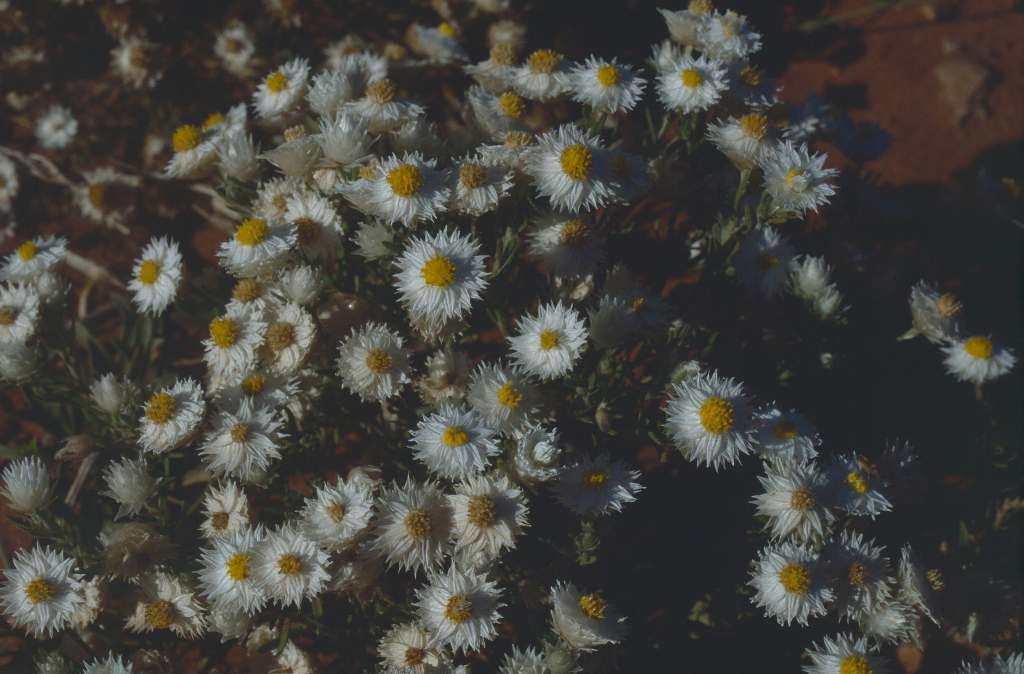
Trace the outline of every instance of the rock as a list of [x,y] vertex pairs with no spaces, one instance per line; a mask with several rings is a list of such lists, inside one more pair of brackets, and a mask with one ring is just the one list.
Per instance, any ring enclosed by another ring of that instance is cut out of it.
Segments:
[[949,110],[951,123],[955,125],[963,123],[969,115],[985,116],[984,98],[993,80],[993,72],[985,66],[963,56],[951,56],[938,65],[933,72],[940,85],[938,97],[940,103]]

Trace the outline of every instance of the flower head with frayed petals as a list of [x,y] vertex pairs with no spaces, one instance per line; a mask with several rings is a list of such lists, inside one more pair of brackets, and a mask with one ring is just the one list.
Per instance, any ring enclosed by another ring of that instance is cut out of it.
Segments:
[[396,155],[386,158],[372,172],[372,177],[366,181],[363,195],[370,206],[370,212],[391,224],[397,221],[411,227],[423,220],[432,221],[443,211],[450,194],[449,188],[445,186],[442,172],[435,170],[435,160],[425,160],[420,153],[405,153],[401,159]]
[[497,610],[505,605],[498,601],[501,591],[497,589],[495,581],[488,581],[485,576],[459,570],[453,565],[447,573],[431,574],[428,585],[416,591],[416,604],[420,623],[433,633],[436,642],[450,647],[456,652],[477,650],[487,641],[497,636],[494,626],[501,618]]
[[519,335],[509,338],[516,360],[528,373],[547,379],[568,374],[580,356],[580,350],[586,342],[588,333],[576,310],[571,307],[563,308],[560,302],[554,305],[549,304],[540,306],[536,317],[524,316],[519,319]]
[[521,367],[481,363],[472,376],[467,399],[474,409],[482,415],[486,422],[507,437],[515,435],[525,427],[536,422],[538,396],[534,385]]
[[559,502],[572,512],[591,517],[609,514],[613,511],[620,511],[624,504],[636,500],[636,494],[644,488],[636,481],[639,477],[639,471],[629,470],[622,462],[612,462],[606,453],[593,458],[583,457],[578,461],[565,467],[557,478],[552,488]]
[[476,254],[480,246],[469,236],[460,236],[457,231],[447,229],[423,238],[413,238],[395,264],[399,269],[396,286],[400,293],[402,301],[408,303],[410,313],[429,322],[446,322],[451,319],[461,318],[469,309],[473,300],[480,298],[480,292],[488,285],[484,277],[484,256]]
[[588,106],[595,111],[611,114],[628,111],[634,108],[641,99],[645,80],[637,76],[631,66],[618,64],[614,58],[610,63],[600,58],[588,57],[585,64],[578,65],[570,72],[570,84],[573,99],[579,103]]
[[202,606],[196,597],[191,586],[182,580],[165,573],[143,575],[138,582],[140,594],[135,613],[127,621],[127,627],[137,633],[150,632],[156,629],[168,629],[178,636],[186,638],[194,638],[202,634],[207,625]]
[[715,372],[709,375],[698,373],[674,387],[674,395],[670,397],[666,408],[667,418],[665,428],[671,435],[678,448],[691,460],[704,463],[717,469],[722,465],[731,465],[737,462],[742,454],[749,454],[754,448],[752,436],[754,428],[750,419],[751,411],[747,397],[743,395],[742,386],[729,378],[721,378]]
[[695,59],[689,54],[672,60],[659,74],[657,87],[659,99],[667,109],[688,114],[695,111],[706,110],[716,103],[727,88],[725,65],[717,61],[711,60],[702,55]]
[[564,125],[554,131],[548,132],[539,138],[539,149],[533,153],[525,172],[534,178],[533,184],[540,195],[549,198],[553,206],[576,213],[582,209],[591,210],[605,205],[614,198],[618,186],[609,168],[607,152],[597,138],[587,136],[584,131],[570,125]]
[[282,222],[269,221],[259,218],[249,218],[239,225],[233,237],[222,243],[217,255],[226,271],[239,278],[248,278],[269,274],[281,268],[286,263],[290,248],[297,243],[297,234],[295,228]]
[[404,348],[399,334],[382,325],[370,322],[358,330],[354,329],[350,337],[341,345],[339,358],[337,362],[339,373],[346,388],[359,395],[362,400],[384,400],[397,394],[403,385],[410,382],[409,371],[409,359],[412,353]]
[[826,181],[838,174],[837,169],[824,169],[825,155],[811,155],[805,143],[799,149],[795,148],[790,140],[777,145],[765,155],[761,163],[765,179],[764,187],[772,197],[774,206],[803,215],[807,210],[817,211],[818,206],[828,202],[828,197],[835,193],[834,187]]
[[281,458],[280,449],[285,437],[278,431],[284,422],[277,416],[275,408],[256,408],[250,400],[244,398],[236,410],[219,412],[213,419],[213,429],[207,435],[199,452],[208,463],[210,472],[217,476],[228,475],[243,480],[260,481],[266,474],[272,461]]
[[885,494],[884,490],[888,483],[880,478],[874,468],[869,462],[861,460],[852,455],[834,456],[828,471],[828,477],[835,495],[836,505],[854,515],[870,515],[873,520],[878,513],[891,510],[891,505]]
[[370,489],[356,481],[345,482],[339,479],[336,485],[327,484],[318,488],[315,499],[305,499],[305,506],[301,514],[301,528],[306,537],[326,550],[341,551],[351,547],[362,540],[369,526],[373,511],[373,496]]
[[583,651],[593,651],[599,646],[611,643],[619,643],[625,635],[624,618],[596,592],[584,595],[572,582],[557,582],[550,592],[553,605],[552,618],[555,632],[572,648]]
[[37,545],[30,550],[20,549],[15,556],[13,569],[5,570],[6,580],[0,591],[0,604],[8,621],[16,628],[25,627],[29,634],[37,637],[49,635],[64,628],[83,601],[80,591],[82,587],[81,575],[71,572],[76,561],[60,552]]
[[412,435],[413,456],[425,464],[430,471],[446,478],[463,480],[486,469],[489,465],[489,459],[500,451],[494,439],[496,431],[488,426],[480,414],[467,408],[444,405],[439,412],[423,418]]
[[306,94],[308,87],[308,78],[309,68],[307,59],[296,58],[267,76],[259,85],[253,96],[253,101],[257,116],[272,122],[284,121]]
[[804,671],[809,674],[888,674],[887,660],[880,656],[873,654],[866,637],[855,639],[851,634],[838,634],[834,640],[828,637],[824,638],[821,647],[816,644],[806,652],[813,664],[804,667]]
[[240,529],[230,536],[213,540],[213,547],[202,553],[202,568],[199,572],[200,587],[215,608],[227,610],[241,610],[253,616],[265,605],[267,599],[262,586],[255,581],[253,570],[257,543],[266,535],[261,527],[252,528],[247,526]]
[[330,576],[326,569],[329,557],[327,553],[321,550],[311,541],[304,537],[295,525],[283,525],[267,533],[266,537],[256,544],[253,571],[254,582],[264,590],[268,599],[286,606],[292,604],[299,606],[304,598],[312,598],[321,593]]
[[158,453],[162,453],[179,447],[189,442],[197,435],[206,410],[206,405],[200,385],[189,378],[177,382],[174,386],[164,389],[152,397],[144,406],[144,416],[139,419],[141,424],[139,442],[143,450]]
[[482,554],[494,559],[504,549],[515,548],[515,538],[522,534],[522,528],[527,525],[527,508],[524,495],[520,489],[512,485],[508,477],[504,475],[487,474],[470,477],[456,486],[454,495],[447,496],[452,509],[454,522],[455,552],[464,551],[469,555]]
[[831,539],[826,546],[826,572],[831,578],[831,586],[836,595],[834,604],[840,616],[854,621],[866,614],[872,613],[891,596],[890,585],[893,581],[888,559],[882,555],[884,548],[873,546],[874,541],[865,541],[860,533],[844,531],[838,536]]
[[433,571],[439,567],[450,550],[449,538],[452,532],[452,518],[451,509],[436,482],[418,483],[409,476],[404,487],[395,486],[381,495],[378,513],[374,523],[376,537],[371,544],[373,549],[386,557],[389,565],[398,564],[401,569]]
[[759,559],[755,563],[753,578],[748,584],[758,590],[753,600],[758,607],[765,607],[766,615],[776,617],[781,624],[789,625],[795,619],[800,625],[807,625],[807,617],[823,615],[827,612],[826,604],[834,599],[834,593],[828,587],[817,553],[792,543],[785,543],[775,546],[769,546],[761,551]]
[[835,518],[831,511],[827,480],[814,464],[785,460],[781,460],[765,467],[765,477],[758,477],[765,492],[750,501],[758,506],[757,516],[767,516],[773,539],[782,539],[792,536],[803,543],[822,539]]
[[45,237],[40,236],[35,239],[26,240],[9,256],[0,268],[0,280],[16,283],[22,283],[38,277],[47,272],[52,272],[63,259],[67,252],[67,240],[63,238]]
[[1015,366],[1016,358],[1011,349],[994,345],[990,337],[976,335],[963,340],[955,341],[950,345],[941,348],[946,355],[944,362],[947,373],[951,374],[959,381],[967,381],[979,386],[988,381],[993,380],[1009,372]]
[[739,281],[749,295],[766,299],[771,299],[791,291],[790,271],[796,250],[790,245],[788,237],[781,236],[773,227],[763,227],[750,232],[741,242],[735,256],[736,265],[739,272]]
[[135,293],[133,300],[143,313],[160,315],[175,298],[184,280],[184,265],[177,243],[165,237],[153,238],[142,251],[140,258],[133,267],[132,278],[127,287]]
[[8,499],[10,508],[15,512],[29,513],[46,505],[52,497],[53,488],[50,483],[45,463],[37,456],[12,461],[6,466],[2,476],[4,484],[0,490],[0,494]]

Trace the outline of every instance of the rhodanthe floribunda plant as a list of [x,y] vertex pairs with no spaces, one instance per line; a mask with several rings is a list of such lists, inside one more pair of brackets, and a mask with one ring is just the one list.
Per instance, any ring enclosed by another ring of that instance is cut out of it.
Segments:
[[[819,414],[792,409],[790,400],[828,395],[827,369],[850,351],[841,331],[864,315],[845,306],[855,255],[807,236],[821,227],[788,221],[829,217],[838,173],[815,139],[833,140],[844,121],[819,100],[795,108],[753,60],[763,41],[743,16],[701,0],[663,13],[671,40],[630,51],[654,56],[646,64],[594,53],[575,62],[551,47],[525,51],[527,27],[507,0],[435,4],[444,21],[407,24],[403,44],[392,26],[404,14],[387,5],[389,30],[337,6],[322,15],[289,0],[264,0],[259,23],[214,19],[164,45],[145,36],[136,10],[101,7],[102,27],[119,45],[102,47],[108,85],[144,134],[116,145],[93,114],[95,81],[69,90],[33,79],[32,97],[13,85],[6,100],[28,130],[0,151],[0,245],[14,232],[15,215],[57,212],[32,200],[45,180],[48,200],[64,190],[75,217],[135,247],[109,261],[84,258],[93,234],[19,233],[0,264],[0,372],[32,422],[32,442],[5,445],[1,492],[17,524],[40,542],[16,552],[0,591],[0,605],[14,632],[58,641],[40,644],[39,674],[86,674],[173,672],[184,662],[222,669],[224,652],[254,673],[312,674],[318,662],[336,671],[468,674],[469,666],[503,674],[564,674],[629,669],[637,652],[664,631],[627,589],[632,578],[610,565],[623,544],[658,526],[641,503],[664,503],[667,479],[707,482],[707,500],[728,470],[754,491],[734,495],[753,518],[741,543],[713,542],[715,551],[745,549],[743,557],[718,558],[744,608],[692,609],[700,630],[773,619],[794,629],[835,612],[843,632],[804,644],[810,674],[882,674],[897,643],[935,640],[944,611],[968,640],[1009,633],[1016,623],[952,601],[928,546],[918,558],[891,517],[928,485],[910,443],[855,448]],[[969,329],[960,300],[923,281],[910,290],[911,329],[936,345],[950,379],[993,390],[1016,365],[1014,350]],[[46,58],[28,33],[4,54],[4,78]],[[4,26],[53,25],[66,9],[0,10]],[[229,84],[211,111],[179,85],[194,76]],[[997,579],[977,573],[971,594],[1009,596]],[[723,593],[698,576],[686,588],[717,603]],[[683,541],[692,522],[661,513]],[[468,35],[485,24],[489,55],[469,54],[485,40]],[[172,12],[158,15],[169,37],[181,24]],[[1021,659],[1010,657],[991,666],[1021,673]],[[198,232],[178,212],[218,225]],[[1009,499],[998,515],[1001,528],[1018,507]],[[347,34],[322,37],[343,22]]]

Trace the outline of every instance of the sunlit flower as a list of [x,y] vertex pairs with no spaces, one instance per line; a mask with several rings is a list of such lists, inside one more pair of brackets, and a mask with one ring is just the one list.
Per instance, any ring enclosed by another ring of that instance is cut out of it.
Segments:
[[265,604],[267,600],[263,587],[256,581],[253,573],[256,547],[264,535],[262,528],[245,527],[226,538],[217,538],[212,541],[213,547],[202,552],[202,568],[198,574],[201,589],[215,607],[225,610],[243,610],[250,615],[256,614]]
[[483,471],[489,466],[489,459],[500,452],[494,440],[495,430],[487,426],[483,418],[476,411],[446,405],[437,413],[424,418],[412,434],[413,457],[424,463],[431,472],[446,478],[463,480],[470,476]]
[[297,234],[295,228],[281,221],[268,221],[258,218],[249,218],[237,227],[235,234],[221,245],[217,255],[226,271],[240,278],[248,278],[271,273],[282,267],[286,263],[290,248],[297,242]]
[[715,372],[709,375],[699,373],[674,386],[674,395],[670,397],[666,408],[667,420],[665,428],[671,435],[678,448],[691,460],[711,466],[731,465],[739,461],[741,455],[751,453],[754,448],[752,435],[754,427],[750,419],[752,412],[741,386],[729,378],[721,378]]
[[395,264],[399,269],[396,286],[413,317],[432,323],[441,323],[460,318],[468,311],[473,300],[480,298],[480,292],[488,285],[484,277],[484,256],[478,255],[479,245],[468,235],[462,236],[455,230],[444,229],[435,235],[428,234],[422,238],[413,238]]
[[659,100],[669,110],[681,112],[685,114],[708,109],[718,101],[728,85],[725,80],[726,70],[724,64],[718,61],[708,59],[703,55],[695,59],[690,54],[672,60],[660,71],[657,86]]
[[529,99],[544,102],[553,101],[570,92],[570,79],[569,68],[571,64],[560,54],[551,49],[539,49],[530,55],[523,66],[518,67],[512,72],[511,83],[517,93]]
[[624,617],[619,613],[597,593],[584,594],[573,583],[560,581],[551,588],[552,620],[555,632],[572,648],[583,651],[593,651],[599,646],[611,643],[619,643],[625,635]]
[[421,114],[424,110],[421,106],[397,96],[395,84],[387,79],[380,79],[366,85],[363,97],[346,105],[346,109],[357,117],[365,121],[370,133],[376,134],[397,129],[407,121]]
[[563,308],[560,303],[539,306],[537,317],[521,316],[518,325],[519,335],[508,338],[517,363],[528,373],[546,379],[562,376],[570,372],[575,362],[579,360],[581,347],[586,343],[588,333],[576,310],[570,307]]
[[758,478],[766,493],[754,497],[752,502],[758,506],[757,515],[767,517],[773,538],[782,539],[792,536],[798,541],[810,543],[823,538],[835,517],[831,512],[827,478],[818,471],[816,464],[799,462],[789,459],[780,459],[774,464],[765,466],[765,477]]
[[813,664],[804,667],[806,674],[850,674],[854,673],[873,674],[888,674],[887,659],[874,654],[869,648],[867,638],[855,639],[852,635],[841,633],[833,640],[825,636],[820,647],[816,644],[806,652]]
[[305,499],[305,506],[302,511],[300,525],[305,536],[325,550],[342,551],[361,541],[368,528],[373,511],[373,497],[371,491],[356,482],[347,482],[339,479],[335,485],[325,484],[317,489],[316,499]]
[[133,301],[138,305],[141,312],[160,315],[175,298],[184,281],[185,268],[177,243],[165,237],[153,238],[142,251],[133,268],[132,277],[127,289],[134,291]]
[[384,400],[397,394],[403,385],[411,381],[409,362],[411,352],[404,348],[400,335],[381,324],[369,323],[358,330],[353,329],[351,336],[341,345],[337,366],[344,386],[360,396],[361,400]]
[[187,377],[155,394],[144,406],[144,414],[139,420],[141,424],[139,442],[143,450],[158,453],[163,453],[186,444],[197,436],[206,408],[200,384]]
[[598,138],[587,136],[583,130],[570,125],[563,125],[556,130],[546,133],[538,139],[540,147],[531,157],[525,172],[534,178],[533,184],[541,196],[548,197],[554,207],[564,209],[575,213],[583,209],[589,210],[603,206],[614,196],[616,185],[608,164],[607,153]]
[[954,342],[941,348],[946,355],[944,362],[947,373],[951,374],[959,381],[968,381],[978,386],[1002,376],[1012,370],[1017,360],[1012,349],[994,345],[990,337],[975,335],[963,340]]
[[527,525],[527,506],[522,491],[511,484],[507,476],[493,474],[472,476],[456,485],[455,494],[448,496],[454,522],[455,552],[465,551],[469,555],[481,554],[493,559],[505,549],[515,548],[515,538],[522,534],[522,528]]
[[323,591],[324,584],[330,577],[326,569],[328,554],[302,535],[295,525],[285,525],[268,532],[264,538],[256,543],[253,562],[253,581],[261,587],[268,599],[285,606],[292,604],[299,606],[304,598],[313,598]]
[[308,60],[301,58],[297,58],[269,74],[258,86],[253,96],[253,101],[257,116],[272,123],[284,123],[305,96],[307,91],[307,80],[309,71]]
[[416,622],[396,624],[382,637],[378,645],[378,652],[384,660],[386,671],[395,670],[412,674],[426,674],[435,670],[443,660],[443,653],[434,642],[433,635]]
[[390,224],[398,221],[410,227],[423,220],[433,221],[444,210],[451,191],[444,184],[442,172],[435,170],[435,160],[426,160],[418,153],[406,154],[400,159],[396,154],[384,160],[374,172],[374,177],[366,181],[365,196],[371,207],[371,212],[385,220]]
[[767,617],[776,617],[780,624],[787,625],[794,621],[806,626],[808,617],[823,615],[827,612],[826,604],[834,599],[834,593],[829,588],[819,560],[819,555],[806,548],[790,543],[769,546],[760,552],[752,579],[748,584],[758,591],[752,599],[757,606],[765,608]]
[[138,580],[139,598],[135,612],[126,622],[127,627],[136,633],[151,632],[155,629],[168,629],[179,637],[194,638],[201,635],[207,626],[202,606],[196,597],[191,586],[182,580],[166,573],[144,575]]
[[498,635],[494,627],[501,618],[497,610],[505,605],[499,601],[501,591],[496,588],[496,582],[487,580],[485,576],[459,570],[453,565],[448,572],[431,574],[429,578],[429,584],[417,590],[415,604],[421,624],[433,634],[436,643],[447,645],[455,652],[476,650]]
[[278,432],[283,423],[273,408],[255,408],[249,400],[244,400],[235,411],[222,411],[213,417],[213,428],[206,436],[200,452],[209,465],[210,472],[215,476],[228,475],[246,481],[258,481],[264,478],[272,461],[281,458],[280,449],[286,436]]
[[47,547],[43,548],[37,543],[31,550],[23,549],[16,552],[13,562],[13,569],[5,569],[6,580],[0,590],[0,603],[3,607],[3,614],[11,625],[16,628],[24,627],[29,634],[38,638],[46,638],[65,627],[83,600],[80,593],[82,576],[72,571],[75,566],[75,560]]
[[27,240],[20,245],[15,252],[9,255],[0,268],[0,280],[17,283],[29,281],[38,277],[47,272],[52,272],[60,264],[67,252],[67,239],[52,236],[40,237]]
[[472,376],[467,399],[474,409],[482,415],[486,423],[507,437],[515,435],[528,425],[535,423],[537,414],[537,395],[535,387],[521,367],[481,363]]
[[818,206],[829,202],[827,198],[835,193],[834,187],[826,181],[838,174],[838,170],[822,168],[826,159],[825,155],[811,155],[805,143],[798,149],[794,147],[791,141],[786,141],[767,153],[761,161],[765,178],[764,187],[772,197],[774,205],[783,209],[803,214],[808,210],[817,211]]
[[573,99],[579,103],[589,106],[593,111],[612,114],[629,111],[634,108],[641,99],[645,80],[637,76],[631,66],[618,64],[614,57],[610,63],[600,58],[588,57],[585,63],[574,67],[570,73],[570,85]]

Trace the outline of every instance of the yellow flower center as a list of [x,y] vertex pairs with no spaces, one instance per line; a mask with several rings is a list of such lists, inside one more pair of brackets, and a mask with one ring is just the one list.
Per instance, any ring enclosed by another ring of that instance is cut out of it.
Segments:
[[423,509],[413,509],[408,513],[403,522],[407,532],[413,539],[422,539],[430,536],[434,527],[434,519],[432,513]]
[[231,428],[229,434],[233,443],[243,443],[248,439],[249,433],[249,427],[244,423],[236,423]]
[[208,131],[218,124],[226,121],[226,117],[220,112],[214,112],[208,116],[204,123],[203,128],[204,131]]
[[391,356],[381,349],[371,349],[365,361],[368,368],[375,374],[381,374],[385,372],[391,367],[393,360]]
[[619,70],[615,65],[609,64],[598,69],[596,76],[596,78],[603,87],[611,87],[619,83],[621,75]]
[[859,586],[864,584],[868,578],[868,571],[865,565],[855,561],[848,569],[847,573],[848,581],[851,586]]
[[962,305],[954,294],[946,293],[937,302],[936,307],[939,314],[945,318],[950,318],[958,314],[962,309]]
[[786,180],[787,187],[795,191],[802,191],[806,188],[804,181],[796,181],[795,179],[804,175],[805,171],[801,169],[792,169],[787,175],[785,180]]
[[506,115],[514,119],[520,119],[525,109],[525,104],[522,98],[512,92],[508,92],[500,96],[499,101],[499,106]]
[[284,135],[286,142],[290,143],[306,137],[307,133],[305,126],[300,124],[301,125],[296,125],[285,130]]
[[457,268],[453,263],[450,258],[434,253],[432,257],[425,262],[421,271],[421,276],[427,285],[444,289],[454,282]]
[[391,170],[385,178],[395,195],[404,198],[410,198],[418,194],[424,180],[422,173],[416,166],[402,162],[397,168]]
[[579,605],[584,614],[593,619],[598,620],[603,619],[607,605],[608,604],[595,593],[583,596],[579,601]]
[[588,490],[597,493],[603,491],[610,478],[610,472],[606,466],[593,466],[583,470],[580,475],[579,484]]
[[240,385],[240,389],[245,395],[254,396],[261,394],[264,389],[265,383],[265,377],[259,374],[253,374],[243,380]]
[[370,165],[362,167],[359,169],[358,173],[361,178],[368,180],[376,177],[376,172],[379,165],[376,163]]
[[258,218],[251,218],[246,220],[237,228],[235,238],[238,244],[242,246],[255,246],[263,242],[269,237],[271,230],[267,223],[263,220]]
[[252,555],[239,552],[235,552],[228,560],[225,565],[228,577],[233,581],[237,582],[246,579],[250,573],[250,568],[249,563],[252,559]]
[[454,39],[461,36],[461,32],[457,28],[447,22],[443,22],[438,26],[438,30],[445,35]]
[[20,311],[18,307],[10,305],[0,306],[0,325],[13,325],[20,313]]
[[560,344],[560,338],[557,331],[548,329],[542,332],[540,336],[540,348],[545,351],[555,348]]
[[531,74],[551,74],[560,64],[562,57],[560,54],[550,49],[539,49],[530,55],[526,62]]
[[813,509],[817,504],[817,500],[812,490],[807,487],[803,487],[792,492],[790,500],[790,507],[795,510],[800,511],[807,511]]
[[319,227],[317,223],[309,218],[301,217],[293,221],[292,225],[297,235],[297,243],[302,246],[310,246],[316,243],[318,237]]
[[166,392],[161,392],[148,401],[145,414],[147,423],[157,425],[164,425],[175,416],[175,411],[177,407],[177,402],[173,396]]
[[491,62],[497,65],[510,66],[514,64],[515,60],[515,51],[509,46],[505,44],[498,44],[490,48],[489,58]]
[[210,325],[210,329],[211,339],[215,345],[222,349],[226,349],[232,346],[237,340],[239,330],[239,326],[236,322],[229,318],[223,317],[218,317],[213,320]]
[[707,432],[717,434],[728,432],[734,424],[734,408],[733,404],[721,398],[715,397],[709,397],[701,406],[698,412],[702,426]]
[[451,596],[446,605],[444,616],[452,623],[456,625],[462,624],[469,620],[475,611],[470,596],[463,594],[456,594]]
[[774,424],[773,429],[774,436],[778,439],[796,439],[799,435],[799,426],[793,421],[787,418],[783,418]]
[[195,125],[183,125],[176,130],[173,136],[173,146],[176,153],[182,153],[196,148],[202,141],[202,133]]
[[868,482],[862,473],[858,472],[852,472],[848,474],[846,482],[858,494],[863,495],[868,489]]
[[221,512],[212,513],[210,523],[212,528],[217,531],[222,531],[226,529],[230,520],[230,513],[222,511]]
[[275,353],[282,351],[295,343],[294,327],[287,322],[277,321],[268,325],[264,340],[267,347]]
[[809,571],[805,566],[795,563],[791,563],[778,572],[778,578],[780,583],[787,592],[795,594],[805,594],[811,585],[811,576]]
[[140,266],[138,278],[141,283],[145,285],[153,285],[157,280],[161,271],[161,266],[156,260],[144,260]]
[[464,446],[468,441],[468,434],[462,429],[450,425],[444,432],[441,439],[444,444],[450,447]]
[[929,587],[935,592],[941,592],[944,590],[945,586],[941,571],[937,569],[929,569],[925,575],[925,579]]
[[259,298],[260,294],[259,282],[255,279],[250,278],[239,281],[232,290],[232,297],[243,304],[247,304]]
[[775,266],[779,263],[778,259],[773,255],[767,251],[761,251],[755,259],[755,263],[762,273],[765,273]]
[[365,96],[374,104],[381,105],[392,102],[395,95],[395,86],[389,80],[385,79],[367,86]]
[[690,88],[695,88],[703,83],[705,79],[702,75],[693,68],[689,68],[680,73],[680,79],[684,85]]
[[30,240],[27,240],[17,248],[17,252],[20,259],[27,262],[33,259],[36,255],[37,251],[37,247],[34,241]]
[[497,395],[499,403],[511,409],[515,409],[519,404],[523,396],[513,386],[511,382],[506,382],[499,390]]
[[860,655],[852,654],[840,660],[839,674],[873,674],[873,669],[871,669],[866,658]]
[[762,74],[756,67],[748,66],[742,70],[739,76],[739,81],[743,84],[749,87],[756,87],[760,85],[762,81]]
[[280,71],[277,71],[266,78],[265,83],[268,90],[273,94],[280,94],[287,86],[289,81],[287,75]]
[[714,9],[711,0],[690,0],[688,7],[688,11],[692,14],[704,16],[710,15]]
[[173,603],[167,600],[161,600],[148,604],[145,608],[145,618],[152,626],[158,629],[165,629],[171,626],[174,622],[175,612],[175,608]]
[[747,137],[759,141],[763,139],[767,135],[769,126],[769,120],[767,116],[761,113],[750,113],[740,118],[740,126],[742,133]]
[[559,160],[563,173],[574,180],[586,180],[591,174],[593,170],[593,157],[588,147],[582,144],[577,144],[566,148],[561,152]]
[[279,557],[276,563],[278,568],[279,574],[284,575],[295,575],[301,572],[302,568],[302,559],[293,553],[288,553]]
[[511,148],[526,147],[532,140],[532,135],[527,132],[517,131],[506,134],[503,140],[505,146]]
[[470,523],[479,528],[487,527],[491,525],[496,518],[498,513],[496,504],[488,495],[480,494],[470,498],[467,511],[467,516]]
[[101,182],[90,186],[87,195],[90,203],[99,211],[106,213],[112,210],[108,201],[108,183]]
[[345,511],[344,504],[340,501],[335,501],[329,506],[325,510],[330,520],[335,523],[340,523],[344,520]]
[[37,576],[25,585],[24,592],[26,597],[30,603],[34,605],[50,599],[55,594],[55,587],[41,576]]
[[476,189],[484,186],[487,182],[487,168],[480,164],[475,162],[467,162],[460,168],[460,182],[463,187],[468,190]]
[[589,237],[590,233],[589,227],[581,220],[569,220],[562,225],[559,234],[561,243],[572,248],[580,248],[586,243]]
[[993,346],[990,340],[981,336],[974,336],[967,341],[964,348],[969,355],[976,359],[988,360],[992,355],[993,351]]

